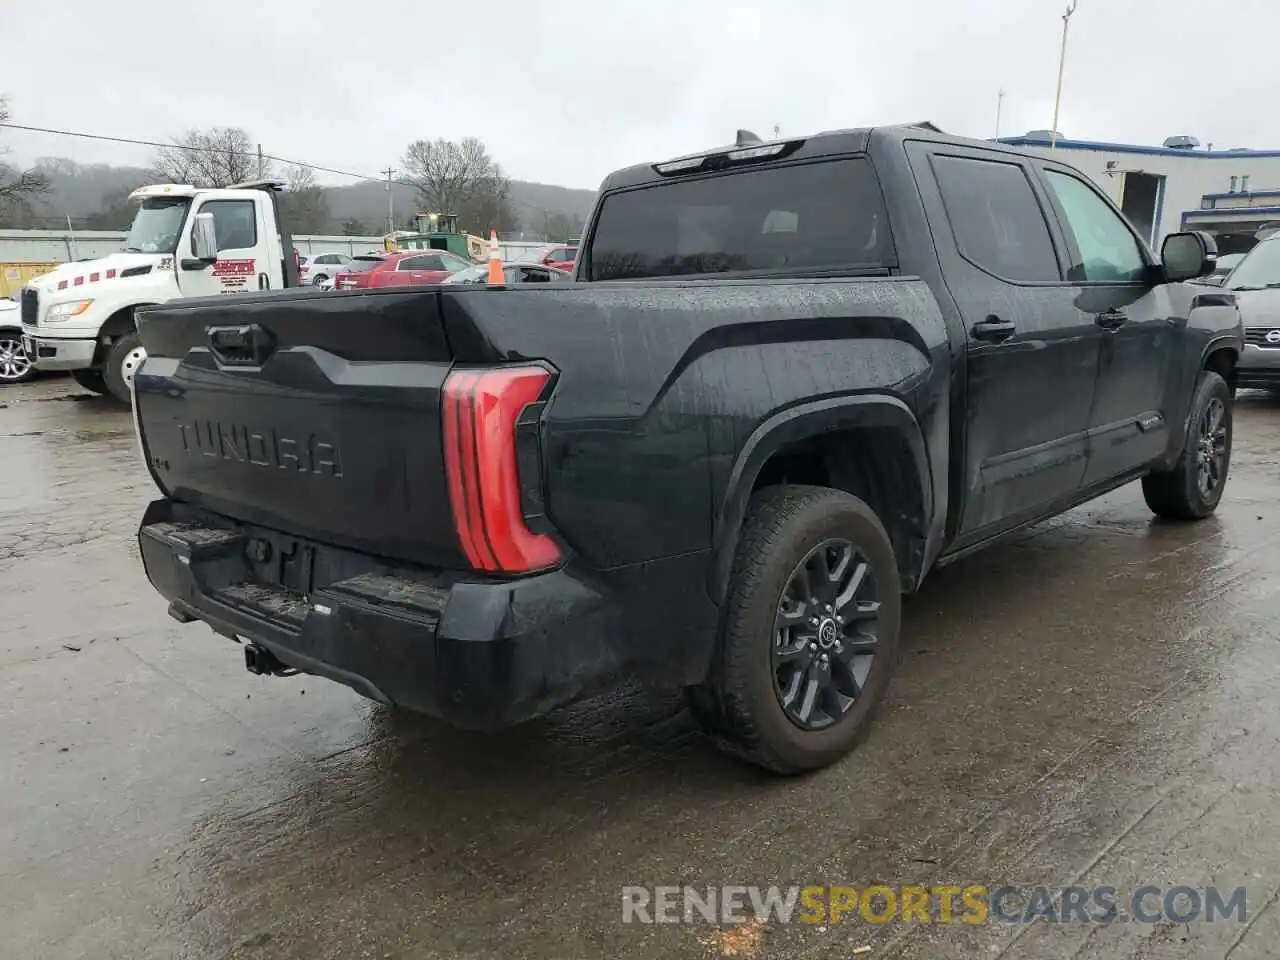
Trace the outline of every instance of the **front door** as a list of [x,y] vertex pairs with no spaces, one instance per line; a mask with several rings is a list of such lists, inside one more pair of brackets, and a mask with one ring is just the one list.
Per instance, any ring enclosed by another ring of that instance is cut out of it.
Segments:
[[1069,169],[1042,162],[1040,169],[1064,231],[1072,258],[1068,278],[1075,283],[1076,303],[1083,323],[1094,323],[1100,333],[1099,374],[1096,395],[1088,426],[1089,460],[1084,483],[1100,483],[1129,474],[1163,455],[1169,445],[1172,414],[1169,402],[1177,385],[1171,381],[1179,330],[1167,285],[1158,282],[1154,259],[1128,220],[1089,181]]
[[269,257],[266,231],[261,223],[258,209],[259,203],[255,198],[207,199],[192,211],[190,224],[199,213],[213,214],[218,250],[216,263],[188,270],[183,264],[186,260],[190,266],[194,252],[191,229],[187,230],[175,257],[179,287],[184,297],[205,296],[256,291],[271,286],[270,278],[279,273],[279,265],[273,266]]
[[1074,304],[1074,289],[1065,282],[1065,243],[1028,158],[922,145],[912,160],[925,197],[946,284],[968,332],[965,368],[966,386],[965,497],[956,546],[979,541],[1046,511],[1079,490],[1086,464],[1086,432],[1097,373],[1098,327],[1084,321]]

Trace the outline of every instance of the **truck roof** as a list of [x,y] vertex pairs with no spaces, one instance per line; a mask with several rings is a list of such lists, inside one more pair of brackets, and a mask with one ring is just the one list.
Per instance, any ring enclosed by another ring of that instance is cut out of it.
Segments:
[[664,176],[660,168],[687,163],[695,164],[698,158],[731,154],[740,151],[758,156],[767,155],[766,151],[787,152],[787,156],[794,158],[808,158],[866,152],[873,137],[878,140],[919,140],[950,143],[955,145],[1007,153],[1024,154],[1022,150],[986,140],[948,135],[931,123],[924,121],[893,125],[825,131],[801,137],[785,137],[761,143],[739,144],[716,147],[669,159],[638,164],[616,171],[607,176],[601,186],[601,191],[667,181],[674,169]]

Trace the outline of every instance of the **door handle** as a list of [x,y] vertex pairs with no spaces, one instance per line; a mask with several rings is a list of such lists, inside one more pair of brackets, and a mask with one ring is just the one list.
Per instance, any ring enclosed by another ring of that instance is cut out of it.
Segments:
[[1113,330],[1117,329],[1126,323],[1128,318],[1126,314],[1122,311],[1117,309],[1111,309],[1101,313],[1096,316],[1095,321],[1097,325],[1107,330]]
[[989,315],[985,320],[974,324],[971,329],[971,335],[974,339],[991,342],[1002,342],[1014,336],[1016,332],[1016,325],[1010,321],[1004,321],[993,315]]

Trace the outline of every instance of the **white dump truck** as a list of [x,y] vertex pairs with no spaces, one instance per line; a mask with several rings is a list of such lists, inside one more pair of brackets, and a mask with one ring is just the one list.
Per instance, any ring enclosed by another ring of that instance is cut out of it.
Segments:
[[297,254],[278,214],[279,181],[260,181],[216,189],[170,184],[141,187],[129,197],[140,204],[122,250],[104,258],[67,264],[26,284],[20,296],[23,349],[38,371],[68,371],[85,388],[129,404],[132,376],[145,355],[135,328],[135,310],[177,298],[200,297],[297,286]]

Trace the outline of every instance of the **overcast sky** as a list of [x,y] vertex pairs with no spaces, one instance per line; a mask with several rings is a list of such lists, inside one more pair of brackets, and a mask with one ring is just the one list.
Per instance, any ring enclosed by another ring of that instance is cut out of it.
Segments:
[[[1000,129],[1006,135],[1050,126],[1064,0],[644,0],[497,0],[457,3],[440,0],[280,0],[257,3],[64,0],[6,4],[0,82],[16,122],[143,139],[165,139],[191,126],[242,125],[271,154],[366,174],[399,163],[406,143],[419,138],[478,136],[511,177],[593,189],[610,169],[727,143],[740,125],[769,138],[776,123],[784,135],[897,121],[932,120],[946,131],[987,138],[995,133],[997,90],[1006,90]],[[1183,132],[1222,147],[1280,148],[1280,121],[1265,46],[1228,43],[1280,36],[1280,4],[1273,0],[1082,0],[1071,24],[1060,128],[1067,137],[1153,144]],[[83,162],[146,163],[145,149],[0,129],[0,139],[21,160],[60,154]]]

